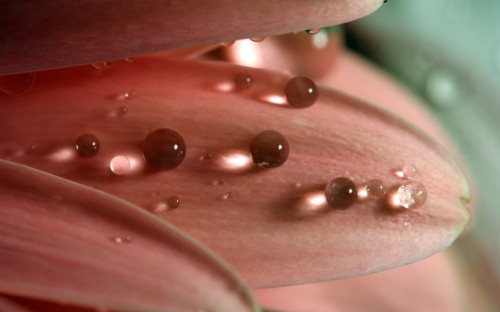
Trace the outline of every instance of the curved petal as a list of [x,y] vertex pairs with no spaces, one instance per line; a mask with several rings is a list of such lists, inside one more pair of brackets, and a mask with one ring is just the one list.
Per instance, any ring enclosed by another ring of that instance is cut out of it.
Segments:
[[446,258],[445,254],[441,253],[414,264],[367,276],[333,282],[257,290],[256,294],[262,304],[277,311],[298,312],[339,312],[343,311],[356,312],[370,311],[375,312],[394,312],[401,311],[412,312],[429,311],[452,312],[460,311],[464,306],[463,295],[456,277],[451,267],[452,263]]
[[310,28],[342,23],[367,15],[381,6],[383,0],[325,0],[303,1],[298,0],[250,1],[221,0],[200,2],[196,0],[170,1],[158,0],[136,1],[132,0],[110,1],[90,0],[71,2],[62,0],[41,2],[30,0],[2,4],[0,16],[0,74],[34,71],[45,69],[71,66],[111,60],[181,47],[220,42],[244,38],[304,30]]
[[[37,84],[25,95],[4,97],[0,110],[0,133],[10,133],[0,143],[0,154],[11,159],[103,190],[150,210],[204,242],[230,262],[253,286],[267,286],[346,277],[378,271],[424,258],[449,245],[468,223],[469,213],[461,201],[469,196],[468,184],[457,164],[446,152],[414,127],[386,112],[333,90],[321,88],[318,103],[307,109],[294,109],[284,103],[283,90],[289,77],[267,71],[207,62],[186,62],[148,58],[112,68],[108,71],[98,71],[89,67],[38,74]],[[388,187],[404,182],[392,172],[407,164],[414,164],[418,170],[417,180],[424,184],[428,192],[427,202],[421,209],[400,213],[389,212],[380,201],[359,202],[346,211],[334,211],[323,204],[308,200],[324,190],[325,185],[334,177],[347,176],[359,184],[375,178],[383,180]],[[170,171],[154,172],[148,171],[140,149],[149,130],[169,127],[182,134],[187,146],[187,156],[180,166]],[[283,166],[272,170],[257,170],[249,157],[249,144],[258,132],[269,129],[276,130],[286,135],[290,144],[290,157]],[[99,137],[102,147],[96,156],[90,159],[77,157],[74,147],[76,137],[89,131]],[[110,161],[117,155],[128,156],[131,166],[129,172],[119,177],[109,170]],[[236,73],[245,72],[253,77],[253,85],[245,92],[236,88],[233,81]],[[182,199],[179,209],[168,210],[165,203],[172,194]],[[124,100],[112,95],[134,89],[136,97]],[[117,116],[116,110],[124,104],[128,110],[124,116]]]
[[57,301],[63,301],[85,306],[116,309],[122,311],[258,311],[245,285],[217,258],[206,249],[167,224],[145,213],[139,208],[101,192],[24,166],[0,160],[0,293]]

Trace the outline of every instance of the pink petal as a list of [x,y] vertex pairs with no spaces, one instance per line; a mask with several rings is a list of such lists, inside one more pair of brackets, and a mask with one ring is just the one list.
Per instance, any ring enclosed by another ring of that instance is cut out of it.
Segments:
[[0,311],[5,312],[28,312],[30,311],[21,306],[17,304],[8,298],[3,296],[0,296]]
[[0,270],[0,292],[13,295],[68,302],[78,305],[116,309],[126,311],[258,311],[245,285],[212,253],[174,228],[145,213],[140,208],[96,190],[20,165],[0,160]]
[[451,266],[452,264],[442,252],[423,261],[399,268],[363,277],[325,283],[303,285],[272,289],[257,290],[256,294],[263,305],[279,311],[296,312],[341,312],[345,311],[354,312],[394,312],[398,311],[413,312],[429,311],[452,312],[461,311],[464,306],[463,295]]
[[342,23],[364,16],[378,9],[382,4],[383,0],[359,0],[354,2],[349,0],[325,0],[303,1],[298,0],[248,1],[219,0],[200,3],[196,0],[173,1],[155,0],[140,1],[130,0],[103,2],[99,0],[70,1],[58,0],[43,3],[31,0],[3,4],[0,15],[0,74],[24,72],[92,63],[112,60],[175,48],[228,41],[237,39],[298,31],[316,27]]
[[[414,127],[388,113],[330,89],[321,88],[319,101],[310,108],[298,110],[282,103],[284,86],[290,77],[266,71],[214,63],[173,61],[149,58],[121,64],[107,71],[98,71],[90,67],[40,73],[36,85],[25,95],[2,98],[0,132],[10,134],[0,142],[0,155],[84,184],[97,187],[151,211],[158,210],[172,194],[182,199],[179,209],[157,212],[160,216],[204,242],[231,263],[252,285],[257,287],[340,278],[370,273],[422,259],[448,246],[464,228],[470,216],[462,201],[470,196],[468,184],[457,164],[444,150]],[[333,211],[321,203],[317,206],[308,200],[319,194],[331,179],[346,175],[358,184],[377,178],[390,186],[403,182],[392,171],[412,163],[418,170],[417,180],[426,186],[428,193],[427,203],[420,209],[403,213],[389,213],[380,201],[360,202],[346,211]],[[164,127],[173,129],[182,135],[187,145],[187,157],[180,166],[170,171],[151,173],[145,166],[141,146],[149,130]],[[291,147],[290,157],[283,166],[272,170],[259,170],[250,163],[248,148],[256,134],[267,129],[278,130],[287,137]],[[101,149],[95,157],[87,159],[77,157],[74,148],[76,137],[85,132],[95,133],[101,141]],[[124,154],[135,164],[128,174],[116,176],[108,169],[111,158]],[[234,75],[247,71],[255,80],[250,89],[243,92],[234,89]],[[248,160],[250,166],[237,169],[229,166],[232,160]],[[115,96],[131,90],[136,92],[135,98],[125,99]],[[117,109],[125,104],[129,112],[123,116],[116,116]],[[212,153],[213,160],[202,159],[208,153]]]

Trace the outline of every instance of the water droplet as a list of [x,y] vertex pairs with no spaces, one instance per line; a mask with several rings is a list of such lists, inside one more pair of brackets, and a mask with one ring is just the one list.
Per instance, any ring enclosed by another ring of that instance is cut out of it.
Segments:
[[235,43],[234,39],[233,41],[221,42],[220,45],[224,47],[228,47],[233,45]]
[[202,161],[211,160],[213,158],[213,154],[209,152],[207,153],[203,154],[205,155],[200,156],[199,160]]
[[260,36],[256,37],[251,37],[250,40],[254,42],[260,42],[264,41],[266,37],[264,36]]
[[441,109],[447,109],[460,102],[463,95],[463,91],[462,84],[457,76],[446,70],[442,69],[431,72],[425,83],[425,89],[426,95],[432,104]]
[[175,209],[179,207],[180,205],[180,198],[178,196],[172,195],[174,196],[170,196],[167,201],[168,205],[171,209]]
[[427,197],[427,190],[423,184],[415,181],[411,181],[403,184],[396,188],[391,191],[388,197],[388,207],[392,209],[399,209],[403,208],[408,209],[413,209],[421,207],[426,201]]
[[410,164],[406,165],[402,168],[402,173],[405,178],[411,178],[416,176],[417,172],[417,170],[415,166]]
[[116,96],[116,100],[121,101],[130,100],[136,97],[137,95],[138,94],[134,91],[129,91],[125,92]]
[[145,140],[143,150],[144,157],[150,167],[156,170],[167,170],[175,168],[183,162],[186,154],[186,146],[184,141],[180,134],[175,131],[170,129],[163,128],[155,130],[148,135]]
[[284,164],[288,158],[289,154],[289,145],[287,139],[279,132],[271,130],[267,130],[258,134],[251,143],[250,150],[254,163],[260,167],[265,168],[273,168],[278,167]]
[[76,145],[75,145],[77,153],[82,157],[91,157],[97,154],[99,150],[100,146],[100,144],[98,138],[94,135],[89,133],[85,133],[78,137],[76,141]]
[[114,62],[112,61],[103,61],[105,62],[101,62],[93,63],[92,65],[93,67],[99,70],[107,70],[111,68],[114,64]]
[[313,105],[316,101],[319,95],[319,93],[316,84],[310,79],[306,77],[297,76],[299,77],[292,78],[287,84],[284,92],[287,100],[290,105],[296,108],[305,108]]
[[305,32],[310,35],[314,35],[320,32],[321,30],[321,28],[314,28],[310,29],[307,29]]
[[115,237],[111,237],[111,240],[116,243],[119,244],[127,244],[132,242],[132,238],[129,236],[123,236],[125,237],[119,236],[113,236]]
[[252,85],[253,83],[253,79],[251,75],[247,73],[239,73],[235,76],[234,81],[235,85],[237,90],[242,91],[249,89]]
[[17,95],[22,94],[26,92],[33,86],[35,81],[36,75],[35,73],[26,73],[24,74],[18,74],[14,75],[0,76],[0,91],[8,95]]
[[227,192],[229,193],[225,193],[222,197],[222,200],[229,200],[233,198],[233,193],[231,192]]
[[128,110],[129,109],[125,106],[121,106],[117,108],[117,115],[120,116],[125,116],[127,114]]
[[135,59],[135,57],[131,57],[123,59],[127,62],[133,62]]
[[307,186],[309,182],[310,181],[304,180],[297,182],[295,185],[296,188],[302,188]]
[[226,181],[222,178],[218,179],[216,179],[211,182],[211,185],[216,186],[223,185],[225,182]]
[[403,223],[404,226],[407,227],[411,226],[411,224],[410,220],[405,220]]
[[122,175],[127,174],[130,170],[130,162],[127,156],[119,155],[114,157],[113,157],[111,161],[110,162],[110,169],[114,174],[118,175]]
[[381,180],[376,179],[368,181],[365,185],[364,185],[358,189],[358,197],[361,199],[374,200],[380,198],[384,196],[386,192],[386,188],[384,184]]
[[325,189],[325,196],[328,203],[333,208],[342,210],[350,207],[354,204],[358,197],[356,186],[353,181],[348,178],[344,177],[339,177],[334,179],[329,182]]

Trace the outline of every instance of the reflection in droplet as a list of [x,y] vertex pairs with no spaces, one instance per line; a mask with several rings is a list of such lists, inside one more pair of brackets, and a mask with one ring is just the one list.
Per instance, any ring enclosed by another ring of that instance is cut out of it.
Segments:
[[101,62],[93,63],[92,65],[93,67],[99,70],[107,70],[111,68],[114,64],[114,62],[112,61],[103,61],[105,62]]
[[36,77],[36,73],[23,73],[25,74],[8,75],[4,76],[0,76],[0,91],[8,95],[17,95],[22,94],[28,91],[34,84]]
[[127,156],[120,155],[116,155],[118,156],[113,157],[111,161],[110,162],[110,169],[114,174],[118,175],[122,175],[127,174],[130,170],[130,161]]

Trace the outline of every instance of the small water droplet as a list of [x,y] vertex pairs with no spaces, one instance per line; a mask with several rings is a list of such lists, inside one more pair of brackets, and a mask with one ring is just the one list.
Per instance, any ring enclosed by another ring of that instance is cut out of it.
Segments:
[[309,183],[309,181],[307,180],[304,180],[297,182],[295,185],[296,188],[301,188],[306,187]]
[[198,158],[200,159],[198,160],[202,161],[211,160],[213,158],[213,154],[209,152],[206,153]]
[[92,65],[93,67],[99,70],[107,70],[111,68],[114,64],[114,62],[112,61],[103,61],[105,62],[101,62],[93,63]]
[[234,195],[233,194],[232,192],[227,192],[229,193],[225,193],[222,197],[222,200],[228,200],[232,199]]
[[251,37],[250,40],[254,42],[260,42],[264,41],[266,37],[264,36],[259,36],[255,37]]
[[235,43],[234,39],[233,41],[221,42],[220,45],[224,47],[228,47],[233,45]]
[[85,157],[86,158],[91,157],[97,154],[99,150],[100,146],[100,144],[98,138],[94,135],[89,133],[85,133],[78,137],[76,141],[75,147],[77,152],[81,157]]
[[254,163],[262,168],[273,168],[278,167],[284,164],[288,158],[289,154],[289,145],[287,139],[279,132],[271,130],[267,130],[258,134],[251,143],[250,150]]
[[364,185],[358,189],[358,196],[360,199],[373,200],[380,198],[384,196],[386,192],[386,188],[384,184],[381,180],[376,179],[368,181],[365,185]]
[[314,35],[320,32],[321,30],[321,28],[314,28],[310,29],[307,29],[305,32],[310,35]]
[[132,242],[132,238],[129,236],[113,236],[115,237],[111,237],[111,240],[116,243],[119,244],[127,244]]
[[124,101],[134,99],[137,95],[138,94],[134,91],[127,91],[123,93],[116,96],[116,100],[120,101]]
[[34,84],[36,77],[36,73],[27,73],[23,74],[9,75],[4,76],[0,76],[0,91],[8,95],[17,95],[22,94],[28,91]]
[[406,178],[411,178],[416,176],[417,172],[417,170],[415,166],[410,164],[406,165],[402,168],[402,170],[403,176]]
[[222,178],[218,179],[216,179],[211,182],[211,185],[216,186],[223,185],[225,182],[226,181]]
[[235,75],[234,82],[237,90],[242,91],[249,89],[252,85],[253,83],[253,79],[251,75],[247,73],[239,73]]
[[127,62],[133,62],[135,59],[135,57],[131,57],[123,59]]
[[325,196],[327,201],[330,206],[336,209],[343,210],[348,208],[352,206],[358,198],[358,194],[356,186],[354,182],[348,178],[344,177],[339,177],[334,179],[329,182],[325,189]]
[[174,196],[170,196],[167,201],[168,205],[171,209],[175,209],[179,207],[180,205],[180,198],[178,196],[172,195]]
[[316,84],[310,79],[306,77],[299,76],[291,79],[287,84],[284,91],[287,100],[290,105],[296,108],[306,108],[311,106],[315,103],[318,98],[319,94]]
[[411,224],[410,220],[405,220],[403,223],[404,226],[407,227],[411,226]]
[[155,130],[148,135],[145,140],[143,150],[144,157],[150,167],[156,170],[168,170],[178,167],[183,161],[186,154],[186,146],[184,141],[180,134],[175,131],[170,129],[163,128]]
[[120,116],[125,116],[127,114],[128,110],[129,109],[125,106],[121,106],[117,108],[117,115]]
[[111,161],[110,162],[110,169],[114,174],[118,175],[122,175],[127,174],[130,170],[130,161],[128,157],[122,155],[118,155],[114,157],[113,157]]

